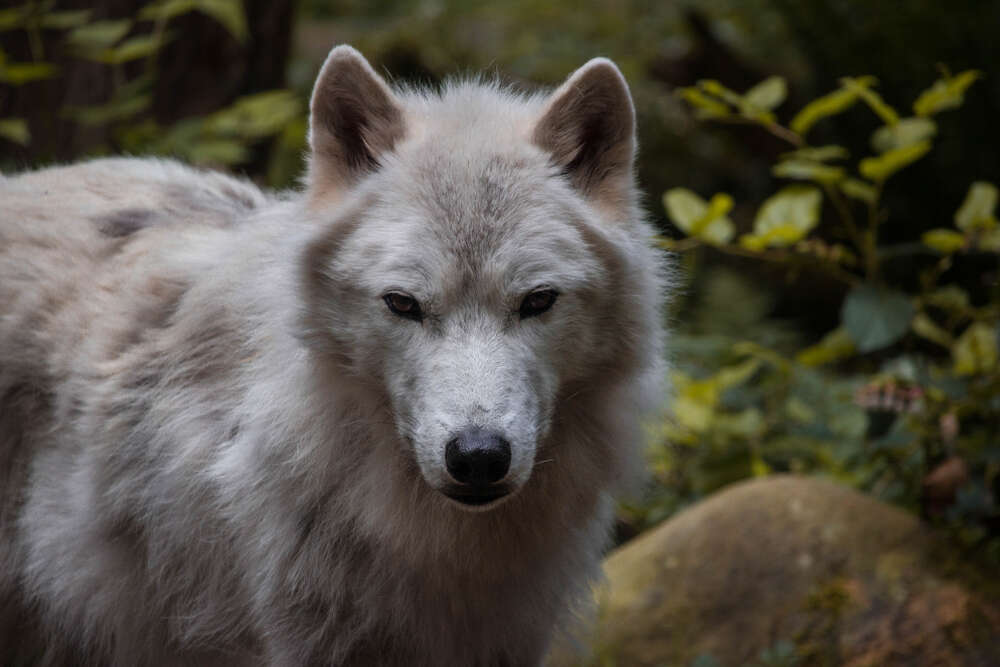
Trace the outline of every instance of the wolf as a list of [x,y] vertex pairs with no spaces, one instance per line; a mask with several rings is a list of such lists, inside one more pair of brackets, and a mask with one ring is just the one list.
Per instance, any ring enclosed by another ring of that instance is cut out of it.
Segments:
[[485,79],[452,81],[433,91],[390,85],[350,46],[338,46],[322,66],[311,97],[308,164],[302,188],[285,194],[265,193],[248,181],[151,158],[102,159],[0,178],[0,654],[5,662],[62,665],[304,665],[513,666],[541,664],[553,635],[568,622],[596,576],[612,523],[612,501],[640,468],[641,417],[662,402],[666,269],[642,213],[634,176],[635,114],[627,83],[611,60],[591,59],[553,92],[521,93]]

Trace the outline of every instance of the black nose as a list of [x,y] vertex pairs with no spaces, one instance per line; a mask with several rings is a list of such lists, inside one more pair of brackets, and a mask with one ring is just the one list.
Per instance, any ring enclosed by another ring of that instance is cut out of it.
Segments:
[[458,483],[479,486],[493,484],[503,479],[509,470],[511,458],[511,448],[509,442],[497,433],[474,427],[460,433],[447,443],[445,454],[446,466],[449,473]]

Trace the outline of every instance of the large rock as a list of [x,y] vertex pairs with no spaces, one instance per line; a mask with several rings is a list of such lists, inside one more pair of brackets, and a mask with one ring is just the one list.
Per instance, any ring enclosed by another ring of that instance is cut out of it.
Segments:
[[814,478],[780,476],[733,485],[683,512],[611,554],[605,562],[606,583],[599,589],[596,625],[581,634],[589,648],[589,658],[564,644],[553,652],[549,665],[655,666],[700,664],[745,665],[759,662],[763,651],[771,650],[770,664],[827,665],[1000,665],[1000,588],[995,573],[986,573],[959,562],[913,516],[850,489]]

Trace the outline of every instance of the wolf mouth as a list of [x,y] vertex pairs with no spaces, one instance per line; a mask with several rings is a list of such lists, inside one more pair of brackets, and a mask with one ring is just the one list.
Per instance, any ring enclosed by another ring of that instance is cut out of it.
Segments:
[[488,505],[509,495],[511,490],[506,487],[494,487],[479,489],[474,488],[452,487],[447,487],[441,491],[446,496],[451,499],[464,505],[478,507]]

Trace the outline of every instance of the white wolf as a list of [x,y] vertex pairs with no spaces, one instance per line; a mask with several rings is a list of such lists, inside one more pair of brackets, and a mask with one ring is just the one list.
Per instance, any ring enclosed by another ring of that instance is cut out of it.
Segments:
[[521,96],[492,83],[455,82],[436,92],[391,89],[350,46],[333,49],[317,80],[311,104],[310,159],[305,192],[283,198],[265,194],[247,182],[153,159],[110,159],[0,178],[0,661],[66,665],[313,665],[510,666],[540,664],[553,633],[597,573],[611,518],[609,499],[636,466],[640,413],[661,401],[663,267],[639,212],[633,176],[634,111],[625,81],[610,60],[592,59],[550,95]]

